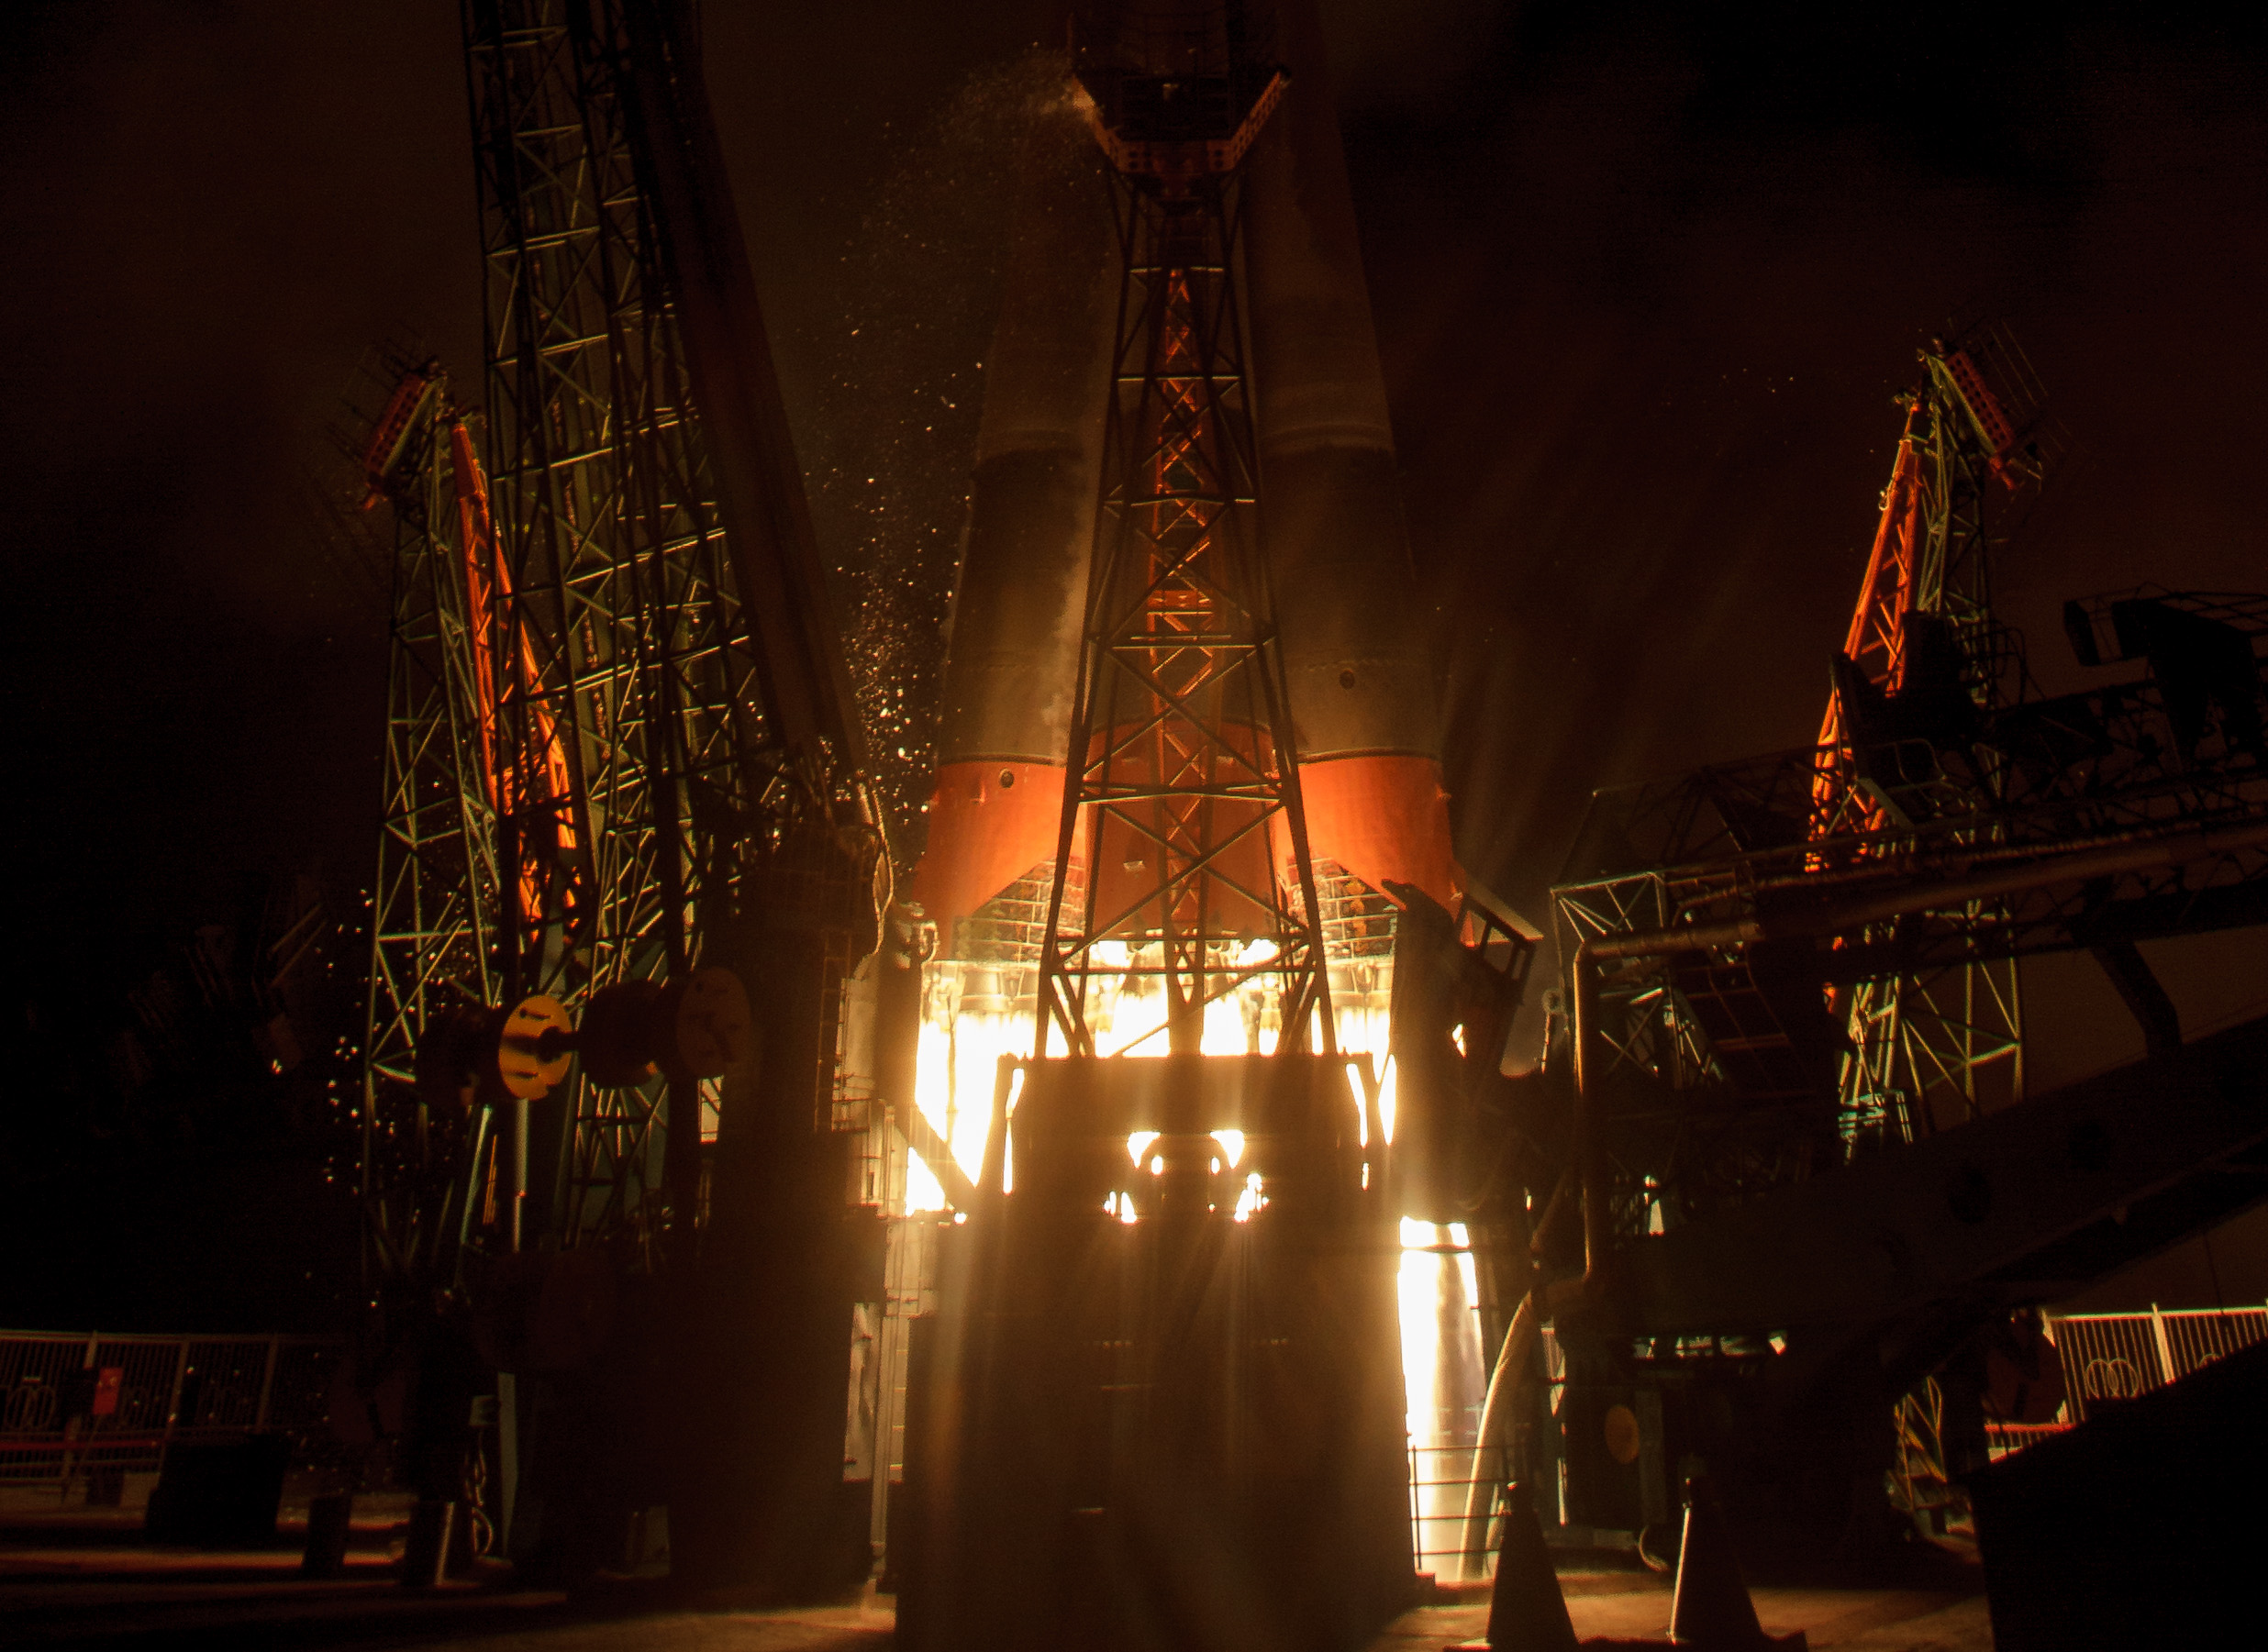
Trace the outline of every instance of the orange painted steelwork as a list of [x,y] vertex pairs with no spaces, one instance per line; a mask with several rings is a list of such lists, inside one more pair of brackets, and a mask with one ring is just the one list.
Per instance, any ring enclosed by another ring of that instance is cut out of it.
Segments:
[[496,606],[489,571],[493,568],[508,598],[509,574],[497,568],[487,484],[464,421],[458,419],[450,427],[451,467],[458,515],[479,736],[479,753],[486,795],[492,809],[501,808],[500,765],[496,727],[497,701],[494,637]]
[[375,423],[361,457],[361,466],[367,490],[357,509],[368,513],[386,494],[388,479],[400,458],[418,414],[445,378],[438,363],[431,361],[403,373]]
[[[1902,617],[1913,607],[1923,524],[1923,486],[1914,426],[1920,404],[1909,405],[1861,591],[1842,650],[1873,684],[1893,694],[1902,686],[1904,668]],[[1841,752],[1844,735],[1840,697],[1830,694],[1821,725],[1813,789],[1813,837],[1863,824],[1840,820],[1850,782]],[[1861,803],[1867,822],[1873,821],[1873,806]]]
[[[564,851],[575,847],[573,825],[564,803],[573,793],[573,776],[551,708],[536,694],[540,674],[531,638],[515,616],[510,572],[497,556],[487,482],[464,420],[458,418],[450,425],[451,467],[458,511],[483,777],[490,806],[501,815],[535,804],[538,793],[523,797],[514,782],[516,765],[502,747],[498,732],[497,623],[502,614],[512,633],[511,660],[517,669],[509,692],[528,702],[533,742],[540,755],[540,796],[552,802],[558,847]],[[532,922],[540,914],[542,878],[541,863],[523,847],[517,878],[522,915]]]
[[[1312,855],[1337,864],[1382,893],[1390,881],[1414,884],[1453,913],[1461,898],[1464,880],[1451,845],[1445,786],[1439,763],[1429,757],[1388,753],[1301,763],[1300,774]],[[1054,853],[1064,772],[1057,764],[973,760],[940,766],[930,801],[928,851],[914,876],[912,893],[927,916],[943,926],[971,914]],[[1289,844],[1276,843],[1275,859],[1288,870]]]

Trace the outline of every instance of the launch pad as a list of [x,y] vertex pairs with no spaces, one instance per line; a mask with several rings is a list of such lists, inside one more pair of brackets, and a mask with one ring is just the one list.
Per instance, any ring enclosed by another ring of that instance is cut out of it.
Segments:
[[906,1490],[901,1503],[900,1632],[908,1646],[1359,1645],[1412,1599],[1412,1573],[1395,1283],[1400,1250],[1369,1062],[1289,1052],[1271,1057],[1169,1056],[1154,1059],[1058,1059],[1003,1067],[1017,1092],[967,1225],[951,1232],[938,1316],[917,1331]]
[[[1816,746],[1600,798],[1552,898],[1562,969],[1540,1064],[1512,1080],[1509,1038],[1542,937],[1478,890],[1451,848],[1434,690],[1346,177],[1312,6],[1081,4],[1057,110],[1035,125],[988,376],[922,859],[902,868],[877,811],[686,10],[652,0],[484,0],[467,10],[491,291],[489,463],[430,373],[406,380],[371,476],[401,529],[387,833],[374,937],[363,1185],[387,1312],[469,1303],[497,1376],[507,1553],[572,1579],[666,1500],[675,1578],[817,1599],[881,1561],[910,1646],[1361,1646],[1410,1602],[1429,1553],[1480,1579],[1518,1480],[1564,1541],[1606,1530],[1657,1559],[1678,1484],[1721,1480],[1730,1512],[1831,1542],[1949,1506],[1982,1452],[1987,1346],[2060,1290],[2257,1199],[2263,1125],[2222,1091],[2258,1087],[2257,1028],[2188,1054],[2138,942],[2260,920],[2268,875],[2259,657],[2268,598],[2127,593],[2073,611],[2085,665],[2146,660],[2147,677],[2043,701],[1992,604],[1992,574],[2061,446],[2018,351],[1985,333],[1925,350],[1859,607]],[[2063,1101],[2024,1099],[2018,956],[2085,948],[2150,1023],[2146,1067]],[[637,1305],[555,1360],[479,1300],[483,1280],[526,1277]],[[1451,1343],[1487,1391],[1437,1445],[1417,1418]],[[741,1038],[677,1011],[719,973],[747,991]],[[2111,1149],[2155,1090],[2163,1161]],[[469,1495],[444,1417],[426,1500]],[[1443,1284],[1428,1326],[1409,1256],[1430,1251]],[[2057,1143],[2051,1199],[2018,1196]],[[730,1416],[690,1425],[692,1393]]]

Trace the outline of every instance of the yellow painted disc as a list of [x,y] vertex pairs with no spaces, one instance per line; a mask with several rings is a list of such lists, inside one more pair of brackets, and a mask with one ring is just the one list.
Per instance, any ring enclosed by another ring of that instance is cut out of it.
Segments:
[[564,1007],[550,996],[535,995],[523,1000],[508,1015],[499,1043],[498,1070],[506,1092],[522,1100],[539,1100],[565,1078],[573,1052],[562,1046],[547,1057],[540,1052],[539,1042],[546,1032],[569,1033],[573,1029]]

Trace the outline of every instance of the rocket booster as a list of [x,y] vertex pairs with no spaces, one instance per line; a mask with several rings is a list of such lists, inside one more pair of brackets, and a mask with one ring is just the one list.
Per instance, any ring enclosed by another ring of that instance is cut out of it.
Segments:
[[1438,693],[1414,598],[1416,585],[1382,371],[1315,0],[1285,0],[1276,8],[1291,87],[1245,161],[1248,302],[1255,372],[1264,537],[1273,584],[1310,845],[1317,861],[1334,861],[1374,889],[1406,881],[1454,912],[1462,879],[1453,859],[1440,759]]
[[988,354],[967,535],[951,615],[936,780],[928,809],[928,849],[915,877],[914,895],[944,930],[1055,853],[1100,475],[1117,289],[1115,238],[1099,156],[1065,72],[1061,105],[1040,111],[1023,148],[1024,182],[1006,262],[1000,312]]

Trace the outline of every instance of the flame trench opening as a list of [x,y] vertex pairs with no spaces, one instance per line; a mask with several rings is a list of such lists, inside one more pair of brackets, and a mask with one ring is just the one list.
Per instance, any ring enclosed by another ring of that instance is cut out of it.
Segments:
[[[923,968],[915,1104],[963,1174],[973,1182],[981,1171],[1000,1061],[1029,1058],[1034,1048],[1040,954],[1054,868],[1042,862],[953,927],[946,945]],[[1349,1059],[1368,1056],[1377,1075],[1377,1112],[1389,1143],[1395,1127],[1395,1072],[1389,1051],[1394,908],[1389,901],[1327,862],[1317,865],[1337,1049]],[[1106,940],[1093,944],[1097,959],[1121,972],[1093,977],[1086,1012],[1100,1055],[1148,1059],[1168,1054],[1164,946]],[[1201,1052],[1215,1056],[1275,1053],[1281,1035],[1279,979],[1268,968],[1274,944],[1262,937],[1212,947],[1207,963],[1220,991],[1205,1004]],[[907,1211],[943,1211],[950,1203],[939,1178],[917,1152],[909,1158]],[[1084,889],[1076,862],[1067,884],[1067,904]],[[1240,1136],[1226,1160],[1231,1170],[1243,1151]],[[1249,1188],[1249,1216],[1265,1196]],[[1358,1109],[1357,1132],[1366,1136],[1367,1122]]]

